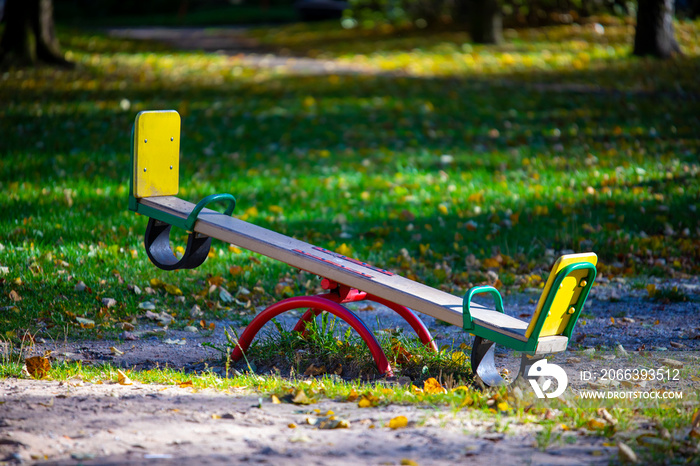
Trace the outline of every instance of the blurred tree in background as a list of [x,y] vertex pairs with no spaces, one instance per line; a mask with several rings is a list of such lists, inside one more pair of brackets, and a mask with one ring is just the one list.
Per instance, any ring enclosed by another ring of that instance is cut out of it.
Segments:
[[71,67],[72,63],[66,60],[60,50],[58,39],[56,39],[53,15],[53,0],[7,0],[5,4],[3,19],[6,24],[0,45],[0,65],[34,65],[38,62],[66,67]]
[[[607,14],[637,16],[637,25],[634,42],[634,55],[649,55],[666,58],[680,51],[673,32],[674,0],[640,0],[636,3],[621,0],[409,0],[350,0],[351,7],[346,13],[346,20],[355,21],[360,27],[370,27],[383,23],[398,25],[412,23],[420,28],[449,23],[466,25],[475,43],[496,44],[502,40],[502,29],[504,24],[510,27],[525,26],[539,26],[557,23],[570,23],[582,17],[599,14]],[[700,0],[682,0],[684,12],[694,17],[700,8]]]
[[680,48],[675,38],[673,26],[674,6],[674,0],[638,0],[637,23],[634,44],[634,54],[639,56],[650,55],[664,58],[668,58],[675,54],[680,53]]

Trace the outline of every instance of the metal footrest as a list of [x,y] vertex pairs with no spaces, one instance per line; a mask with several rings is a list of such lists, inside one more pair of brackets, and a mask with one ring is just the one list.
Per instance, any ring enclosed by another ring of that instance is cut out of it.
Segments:
[[205,261],[209,253],[212,239],[210,237],[193,232],[189,233],[186,249],[182,258],[178,259],[172,250],[170,243],[170,232],[173,225],[150,218],[149,219],[145,236],[145,246],[147,254],[152,263],[163,270],[191,269],[197,267]]
[[[477,382],[487,386],[500,386],[509,384],[502,376],[496,367],[494,358],[495,342],[477,336],[474,340],[471,353],[471,358],[472,372],[478,377]],[[519,369],[515,377],[511,378],[510,384],[516,384],[518,380],[526,377],[531,366],[545,356],[530,356],[523,353],[521,357]]]

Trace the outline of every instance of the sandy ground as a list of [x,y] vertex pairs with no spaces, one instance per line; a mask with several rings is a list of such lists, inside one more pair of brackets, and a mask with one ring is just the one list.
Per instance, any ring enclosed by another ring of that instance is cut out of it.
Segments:
[[[518,460],[523,464],[606,464],[617,449],[603,446],[603,439],[578,435],[575,443],[554,445],[543,452],[534,447],[536,426],[510,425],[506,433],[499,432],[493,417],[470,411],[454,413],[442,409],[395,405],[379,408],[358,408],[356,403],[341,403],[327,400],[312,405],[274,404],[267,398],[260,405],[258,396],[157,385],[79,384],[8,379],[0,381],[3,395],[0,426],[0,451],[10,463],[80,464],[228,464],[251,463],[290,464],[396,464],[407,459],[421,465],[457,463],[492,464],[505,457]],[[321,420],[331,409],[338,418],[349,421],[349,428],[326,430],[308,423]],[[390,418],[405,415],[411,421],[408,427],[394,430],[386,426]]]
[[[88,384],[78,380],[66,382],[5,378],[0,381],[0,461],[11,463],[82,464],[224,464],[249,463],[298,464],[397,464],[406,459],[422,465],[464,462],[489,465],[509,457],[525,464],[607,464],[618,455],[616,447],[603,446],[603,439],[577,432],[565,433],[573,438],[556,441],[543,451],[537,448],[536,433],[542,427],[469,410],[454,412],[447,408],[390,405],[363,409],[356,404],[325,399],[313,405],[273,404],[268,396],[262,399],[246,390],[231,392],[153,385]],[[581,390],[612,387],[601,383],[600,370],[630,367],[668,367],[668,360],[679,363],[679,380],[645,385],[642,389],[661,388],[697,393],[700,384],[690,376],[700,374],[700,323],[695,280],[676,283],[688,292],[691,302],[663,303],[646,300],[644,292],[619,283],[605,283],[595,288],[573,338],[570,349],[552,360],[564,367],[569,377],[569,397]],[[214,333],[205,336],[167,328],[159,337],[148,334],[149,323],[145,318],[135,330],[138,340],[41,342],[24,352],[28,356],[53,349],[55,359],[81,360],[84,364],[109,364],[137,370],[166,365],[193,370],[207,366],[218,372],[224,371],[220,353],[201,344],[205,341],[223,344],[223,321]],[[356,311],[374,330],[406,326],[387,309],[378,306],[366,311],[358,303]],[[458,328],[439,325],[433,318],[423,318],[438,342],[456,347],[470,339]],[[506,296],[507,312],[518,317],[532,311],[535,291]],[[327,430],[318,428],[328,410],[349,423],[349,428]],[[408,417],[409,427],[393,430],[385,425],[399,414]],[[513,356],[499,351],[496,360],[499,366],[517,363]],[[281,321],[289,328],[299,315],[287,314]],[[581,380],[582,370],[592,372],[592,380]],[[113,345],[125,353],[117,356],[110,349]],[[627,354],[615,350],[621,344]]]

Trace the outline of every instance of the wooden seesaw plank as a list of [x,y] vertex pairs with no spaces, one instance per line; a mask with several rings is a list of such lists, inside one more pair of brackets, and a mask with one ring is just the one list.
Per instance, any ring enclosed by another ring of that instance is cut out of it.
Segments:
[[[194,228],[195,232],[230,243],[288,264],[292,266],[383,298],[459,327],[463,325],[462,298],[397,275],[385,270],[258,226],[208,209],[202,209]],[[526,342],[525,333],[529,323],[473,303],[471,313],[475,324]],[[143,198],[138,201],[146,206],[185,219],[194,208],[194,204],[173,196]]]

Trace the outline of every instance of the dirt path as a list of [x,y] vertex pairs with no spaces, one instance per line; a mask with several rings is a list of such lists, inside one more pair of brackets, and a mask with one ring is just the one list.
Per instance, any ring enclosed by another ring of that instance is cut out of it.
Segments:
[[[394,405],[382,408],[358,408],[356,403],[341,403],[327,400],[311,405],[273,404],[266,398],[260,406],[258,396],[155,385],[98,385],[5,379],[0,382],[3,400],[0,428],[0,452],[5,452],[5,461],[56,464],[228,464],[251,463],[290,464],[397,464],[406,458],[421,464],[450,464],[468,461],[475,464],[493,464],[505,456],[519,459],[525,464],[607,464],[615,449],[602,446],[603,440],[593,437],[580,437],[575,444],[553,446],[544,452],[534,448],[536,425],[510,425],[506,433],[499,432],[493,416],[481,418],[470,411],[455,413],[442,409]],[[349,422],[349,428],[326,430],[317,426],[330,409],[338,418]],[[408,427],[395,430],[386,427],[387,421],[401,414],[411,421]]]
[[305,57],[283,56],[275,55],[245,33],[246,29],[241,27],[191,28],[174,28],[143,27],[139,28],[117,28],[109,29],[105,32],[113,37],[137,40],[149,40],[165,43],[177,49],[184,50],[192,50],[223,54],[239,58],[244,65],[255,68],[283,69],[286,73],[308,75],[378,73],[368,67],[355,64],[341,63],[334,60],[327,60]]
[[[603,438],[573,432],[541,451],[537,446],[537,433],[542,427],[534,423],[523,424],[511,417],[499,417],[472,410],[453,411],[445,407],[387,406],[361,409],[357,404],[326,399],[311,405],[276,404],[244,389],[234,392],[139,384],[124,386],[116,383],[90,384],[76,380],[68,382],[0,379],[0,459],[12,463],[83,464],[221,464],[246,463],[297,464],[398,464],[405,459],[420,464],[450,464],[467,461],[476,464],[492,464],[506,458],[518,458],[525,464],[606,464],[618,455],[616,448],[603,445]],[[688,367],[700,366],[700,325],[697,302],[657,303],[644,298],[645,292],[616,282],[595,287],[584,317],[569,351],[555,358],[567,371],[571,382],[568,396],[599,381],[580,381],[580,371],[605,367],[646,366],[657,367],[667,358],[683,363],[682,380],[665,388],[697,392],[700,384],[688,377]],[[204,364],[223,372],[219,353],[201,345],[205,341],[222,343],[224,323],[219,323],[215,334],[204,336],[169,329],[157,338],[144,333],[135,341],[41,342],[25,354],[30,355],[53,349],[57,358],[80,360],[85,364],[107,363],[137,369],[165,365],[189,368]],[[425,322],[441,343],[459,345],[465,339],[461,329],[438,325],[428,317]],[[404,325],[385,308],[357,312],[372,327]],[[506,296],[507,311],[515,315],[531,312],[534,291]],[[349,428],[327,430],[318,428],[328,410],[349,423]],[[698,281],[691,280],[674,284],[697,300]],[[389,420],[400,415],[408,417],[409,427],[395,430],[386,427]],[[619,343],[630,352],[626,357],[613,350]],[[116,346],[125,353],[116,357],[109,347]],[[290,326],[296,317],[288,315],[282,324]],[[150,328],[145,320],[136,333]],[[503,364],[506,354],[501,354],[496,363]],[[180,340],[185,345],[166,343]]]

